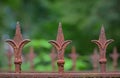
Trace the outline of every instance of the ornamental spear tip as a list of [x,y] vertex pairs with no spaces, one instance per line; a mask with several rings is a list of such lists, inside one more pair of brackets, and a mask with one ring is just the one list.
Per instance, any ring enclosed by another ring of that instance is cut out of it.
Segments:
[[64,37],[62,29],[62,25],[60,21],[59,24],[57,36],[57,38],[56,42],[57,40],[60,44],[61,46],[62,42],[64,42]]
[[103,40],[103,44],[106,40],[105,31],[104,29],[104,26],[102,25],[100,34],[99,39],[102,43]]
[[116,47],[114,47],[113,52],[110,56],[110,57],[114,58],[118,58],[119,56],[119,54]]
[[14,40],[14,42],[15,40],[17,44],[18,43],[22,40],[23,40],[21,32],[20,26],[19,22],[17,22],[15,35]]
[[20,24],[21,23],[17,22],[16,27],[16,33],[14,34],[18,35],[16,34],[21,34]]
[[106,48],[108,45],[109,44],[115,40],[109,39],[110,40],[106,40],[105,29],[104,31],[104,26],[102,24],[101,31],[99,36],[99,40],[92,40],[92,42],[96,43],[98,45],[99,49],[100,47],[106,49]]
[[72,46],[72,53],[75,53],[76,51],[76,50],[75,46]]
[[116,53],[117,53],[117,48],[115,46],[113,52]]

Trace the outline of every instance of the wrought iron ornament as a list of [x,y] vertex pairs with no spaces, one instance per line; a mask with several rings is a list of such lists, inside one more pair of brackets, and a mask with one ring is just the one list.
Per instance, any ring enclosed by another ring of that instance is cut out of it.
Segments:
[[7,52],[6,57],[7,55],[8,60],[8,63],[9,71],[11,71],[12,65],[12,59],[13,53],[10,46],[9,45]]
[[14,57],[15,71],[17,73],[21,73],[21,70],[22,58],[21,59],[22,53],[21,54],[22,50],[22,49],[26,43],[27,45],[27,43],[31,41],[28,39],[23,39],[22,36],[20,29],[20,25],[18,21],[17,23],[16,27],[16,31],[15,36],[13,40],[7,39],[9,40],[6,40],[7,43],[11,45],[14,51]]
[[76,50],[75,46],[72,46],[72,50],[70,55],[69,56],[71,57],[72,61],[72,70],[75,71],[76,69],[76,62],[78,55],[76,52]]
[[104,32],[104,27],[102,26],[99,38],[99,40],[92,40],[92,42],[96,43],[98,45],[100,54],[100,59],[99,60],[101,73],[102,71],[103,73],[106,72],[106,61],[107,63],[106,54],[106,49],[108,45],[112,42],[114,41],[112,39],[106,40],[105,31]]
[[93,67],[94,71],[98,71],[98,67],[99,55],[97,49],[98,48],[94,48],[94,51],[92,55],[91,55]]
[[118,48],[114,47],[112,55],[111,53],[110,56],[112,58],[113,62],[113,66],[115,71],[117,70],[118,63],[118,59],[120,56],[118,52],[117,53],[117,49]]
[[64,37],[62,29],[62,26],[60,22],[59,25],[57,37],[56,42],[55,40],[51,40],[50,42],[56,49],[58,54],[58,58],[57,62],[58,66],[58,71],[59,73],[63,73],[64,71],[64,62],[65,64],[64,57],[64,51],[68,44],[72,42],[69,40],[64,41]]

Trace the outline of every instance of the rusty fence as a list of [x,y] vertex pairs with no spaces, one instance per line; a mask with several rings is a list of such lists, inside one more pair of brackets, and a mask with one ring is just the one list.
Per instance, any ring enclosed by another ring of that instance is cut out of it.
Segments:
[[[0,73],[0,78],[120,78],[120,73],[119,71],[115,71],[111,72],[110,71],[106,71],[106,61],[107,63],[106,54],[106,49],[109,44],[114,41],[111,39],[107,40],[105,35],[105,31],[103,25],[100,32],[99,40],[92,40],[93,43],[97,44],[97,45],[99,49],[99,56],[95,48],[94,53],[91,57],[93,60],[94,65],[93,63],[94,70],[93,72],[65,72],[64,70],[64,66],[65,62],[64,57],[65,48],[73,41],[69,40],[64,40],[64,36],[62,30],[62,26],[60,22],[59,24],[58,31],[56,40],[50,40],[49,43],[55,47],[52,50],[50,55],[52,60],[52,68],[54,71],[54,67],[55,59],[57,56],[57,60],[58,72],[42,72],[36,73],[38,72],[33,73],[27,72],[29,73],[21,72],[22,56],[22,50],[25,44],[29,43],[31,41],[28,39],[23,39],[20,29],[20,25],[17,21],[16,30],[15,36],[12,41],[11,39],[6,40],[7,43],[12,46],[12,47],[14,51],[14,59],[15,69],[14,73]],[[113,54],[110,54],[111,59],[112,57],[114,64],[113,62],[114,69],[117,69],[117,60],[119,56],[119,54],[117,52],[116,48],[114,48]],[[72,70],[75,70],[75,63],[78,56],[76,52],[75,54],[75,48],[73,45],[72,49],[72,53],[68,56],[72,58],[73,63]],[[33,59],[36,55],[33,53],[33,49],[31,46],[30,54],[28,56],[30,60],[33,60]],[[97,68],[97,63],[94,59],[98,59],[99,61],[100,67],[100,71],[96,71],[98,67]],[[30,65],[31,71],[32,71],[34,67],[33,62],[34,61],[31,61],[31,67]],[[12,53],[8,53],[7,55],[9,60],[11,59],[11,55],[13,55]],[[54,49],[55,48],[57,52],[57,55],[55,54]],[[11,63],[9,63],[9,69],[11,69]]]

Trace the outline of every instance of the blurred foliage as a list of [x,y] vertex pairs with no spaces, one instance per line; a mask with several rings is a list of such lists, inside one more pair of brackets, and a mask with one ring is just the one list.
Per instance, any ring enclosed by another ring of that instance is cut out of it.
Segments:
[[[118,51],[120,51],[120,25],[120,0],[1,0],[0,3],[0,39],[1,44],[0,49],[1,49],[0,56],[5,56],[2,58],[0,58],[0,68],[4,68],[7,69],[7,58],[6,58],[5,54],[7,50],[3,49],[6,45],[6,43],[4,47],[4,40],[10,38],[12,39],[14,35],[15,31],[16,21],[20,21],[22,33],[24,38],[28,38],[32,40],[31,41],[28,45],[26,45],[23,51],[23,54],[24,58],[29,52],[29,46],[33,46],[35,50],[36,56],[34,60],[35,68],[35,70],[42,71],[48,71],[52,70],[51,65],[51,59],[49,55],[50,53],[51,46],[48,42],[48,40],[56,39],[57,29],[59,21],[60,22],[62,22],[63,31],[65,36],[65,39],[69,39],[72,40],[72,44],[66,49],[65,56],[65,62],[66,60],[65,66],[65,70],[71,70],[72,62],[68,55],[71,51],[71,45],[75,45],[77,49],[77,53],[81,55],[77,60],[77,70],[88,70],[92,69],[92,65],[90,62],[90,56],[93,52],[93,48],[97,46],[91,42],[91,40],[96,39],[98,39],[99,34],[102,23],[103,24],[105,28],[107,38],[111,38],[115,40],[109,47],[108,45],[107,53],[108,63],[112,65],[111,62],[111,58],[110,60],[109,55],[112,51],[114,45],[118,47]],[[25,57],[22,66],[22,70],[29,70],[29,62],[25,60]],[[5,62],[3,59],[4,58]]]

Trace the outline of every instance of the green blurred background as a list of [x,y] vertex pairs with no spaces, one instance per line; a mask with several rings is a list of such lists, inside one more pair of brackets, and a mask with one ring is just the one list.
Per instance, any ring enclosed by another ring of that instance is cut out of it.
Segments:
[[[69,56],[67,56],[71,53],[71,48],[73,45],[76,46],[76,51],[80,56],[77,60],[77,65],[76,70],[82,71],[87,70],[92,70],[92,64],[90,59],[90,55],[93,53],[93,49],[98,46],[91,42],[91,40],[98,39],[102,23],[105,27],[107,39],[112,39],[116,40],[107,48],[107,68],[108,70],[112,70],[113,68],[112,64],[112,60],[109,56],[109,55],[112,51],[114,46],[117,46],[118,50],[119,53],[120,49],[120,13],[120,0],[0,0],[0,52],[0,69],[8,69],[8,60],[6,56],[8,44],[7,44],[3,41],[6,39],[12,39],[14,36],[15,32],[16,22],[19,21],[21,26],[21,30],[24,38],[28,38],[31,39],[31,42],[25,46],[22,53],[23,53],[23,59],[22,70],[25,71],[29,71],[30,69],[30,64],[26,59],[26,57],[29,52],[30,45],[31,46],[33,46],[36,56],[34,60],[35,68],[36,71],[50,71],[52,70],[51,63],[51,59],[49,55],[51,51],[51,47],[53,47],[47,42],[50,40],[55,40],[56,38],[58,23],[61,21],[64,34],[66,40],[72,40],[72,44],[68,46],[65,52],[65,71],[70,71],[72,66],[72,62]],[[14,70],[14,66],[13,64],[12,70]],[[56,71],[57,69],[57,64],[56,66]]]

